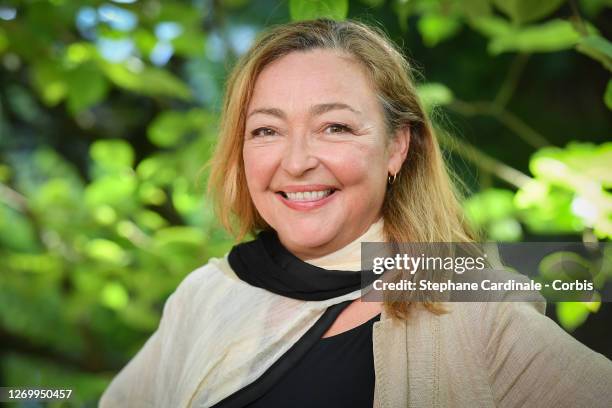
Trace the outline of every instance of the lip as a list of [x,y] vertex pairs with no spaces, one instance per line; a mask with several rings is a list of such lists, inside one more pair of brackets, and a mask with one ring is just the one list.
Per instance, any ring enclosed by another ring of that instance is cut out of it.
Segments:
[[292,201],[287,199],[278,193],[275,193],[279,200],[289,208],[299,211],[310,211],[321,207],[329,203],[337,195],[339,190],[331,186],[323,185],[308,185],[304,186],[287,186],[278,191],[291,192],[318,191],[330,189],[334,190],[331,194],[319,200],[307,201]]
[[313,184],[309,185],[292,185],[284,186],[277,191],[290,192],[294,193],[297,192],[313,191],[332,190],[338,190],[334,186],[321,184]]

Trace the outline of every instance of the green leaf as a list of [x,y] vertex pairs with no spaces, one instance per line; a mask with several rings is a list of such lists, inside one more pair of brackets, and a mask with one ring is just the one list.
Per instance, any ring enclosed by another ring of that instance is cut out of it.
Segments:
[[410,1],[395,1],[393,5],[394,11],[397,16],[399,25],[402,33],[406,33],[408,29],[408,20],[415,10],[415,6],[414,2]]
[[425,106],[429,109],[435,106],[440,106],[445,105],[453,101],[454,96],[451,90],[443,84],[439,83],[428,83],[418,86],[417,91],[419,97]]
[[126,307],[129,301],[129,296],[126,289],[121,283],[117,282],[108,282],[103,288],[100,294],[100,300],[102,304],[114,310],[120,310]]
[[150,31],[144,28],[140,27],[134,32],[133,37],[135,43],[139,51],[144,55],[148,57],[157,44],[157,39],[154,34]]
[[206,111],[199,109],[193,109],[187,112],[166,111],[157,116],[148,129],[147,133],[150,141],[160,147],[171,147],[177,145],[188,133],[202,131],[207,124],[213,121]]
[[25,215],[0,203],[0,247],[7,249],[12,249],[18,251],[32,251],[37,249],[37,243],[36,232],[31,222],[27,219]]
[[136,190],[137,184],[136,178],[130,173],[124,172],[100,177],[87,186],[85,190],[85,203],[92,208],[105,204],[117,209],[123,208],[127,209],[134,205],[134,194]]
[[166,111],[158,115],[148,128],[147,133],[149,140],[156,145],[162,147],[170,147],[176,145],[182,138],[185,133],[191,129],[191,125],[185,121],[185,116],[182,112]]
[[524,23],[534,21],[540,19],[549,15],[559,8],[564,1],[565,0],[539,0],[535,1],[531,0],[494,0],[495,6],[505,14],[511,18],[515,23]]
[[604,102],[609,109],[612,110],[612,80],[610,80],[607,85],[606,90],[604,96]]
[[556,311],[559,322],[564,329],[570,332],[577,328],[585,322],[590,312],[588,307],[581,302],[560,302],[556,304]]
[[489,17],[492,13],[492,9],[491,5],[490,0],[463,0],[458,3],[462,13],[468,17],[468,19],[474,19],[482,17]]
[[515,202],[520,220],[527,225],[530,231],[541,234],[574,233],[578,233],[584,229],[584,225],[579,217],[572,212],[572,203],[575,195],[570,191],[541,182],[537,181],[524,186],[515,194]]
[[115,265],[126,265],[128,261],[127,253],[123,249],[123,248],[114,242],[106,239],[93,239],[86,244],[85,249],[85,253],[90,257],[95,260],[108,263]]
[[167,226],[168,223],[169,222],[157,213],[153,211],[144,209],[136,213],[134,217],[139,226],[146,229],[153,231],[161,228]]
[[573,47],[580,41],[581,37],[579,33],[575,31],[570,22],[562,20],[551,20],[539,25],[529,26],[512,30],[503,35],[494,37],[489,44],[488,49],[490,53],[495,55],[504,52],[512,51],[529,52],[552,52],[567,49]]
[[474,195],[464,202],[464,207],[466,216],[477,229],[485,229],[488,239],[507,242],[518,241],[522,235],[522,229],[515,216],[516,213],[513,202],[513,191],[490,188],[482,191]]
[[141,200],[144,204],[149,204],[158,206],[163,204],[166,200],[166,195],[163,189],[159,188],[154,184],[150,182],[144,182],[140,184],[138,193]]
[[4,164],[0,164],[0,183],[5,183],[9,180],[12,175],[12,170],[9,166]]
[[423,39],[424,44],[429,47],[435,46],[441,42],[451,37],[457,33],[461,27],[461,23],[456,17],[448,16],[436,13],[430,13],[422,16],[418,22],[417,27]]
[[97,53],[96,47],[93,44],[85,42],[75,42],[68,46],[64,55],[64,59],[63,63],[67,66],[72,66],[85,63],[85,62],[93,60],[96,57]]
[[195,212],[198,212],[202,210],[202,205],[201,198],[190,189],[190,185],[185,178],[177,178],[173,184],[172,200],[174,206],[178,212],[185,216]]
[[154,237],[156,244],[161,247],[171,244],[180,244],[199,247],[203,246],[205,242],[203,231],[197,228],[188,226],[174,226],[161,229],[157,231]]
[[93,143],[90,148],[90,156],[99,166],[108,169],[118,169],[131,168],[134,161],[134,151],[131,145],[126,141],[119,139],[113,139],[109,140],[98,140]]
[[582,302],[587,308],[591,313],[597,313],[601,307],[601,296],[599,293],[595,292],[593,296],[593,300],[589,302]]
[[203,33],[196,29],[187,29],[181,33],[178,37],[172,40],[172,44],[177,54],[189,57],[197,56],[201,56],[204,54],[205,46],[205,37]]
[[514,214],[514,210],[513,199],[514,195],[512,191],[499,189],[486,189],[470,197],[464,204],[466,215],[471,222],[478,227],[482,227],[489,223],[504,220],[510,217]]
[[32,82],[40,95],[44,103],[49,106],[55,106],[65,98],[68,92],[68,86],[65,79],[63,71],[52,61],[44,61],[35,65],[32,70]]
[[597,145],[590,143],[583,143],[573,142],[564,148],[550,147],[541,149],[531,157],[530,170],[537,178],[549,181],[573,190],[579,190],[583,188],[591,188],[594,181],[606,188],[612,187],[612,173],[609,166],[612,161],[612,142]]
[[67,73],[66,80],[68,87],[68,92],[67,107],[72,114],[78,113],[98,103],[104,99],[109,88],[107,80],[97,66],[92,62],[88,62],[80,65],[76,68]]
[[117,218],[116,212],[111,206],[105,205],[101,205],[93,209],[92,214],[94,218],[99,224],[104,225],[110,225],[116,222]]
[[481,17],[475,18],[469,21],[470,26],[476,31],[487,37],[492,38],[504,36],[512,34],[514,30],[510,23],[506,20],[502,18],[494,17]]
[[73,206],[80,204],[80,191],[76,191],[75,186],[71,183],[69,179],[63,178],[51,178],[40,186],[37,191],[35,196],[31,201],[30,205],[47,215],[50,210],[60,210],[70,208]]
[[203,17],[203,13],[197,12],[193,5],[192,5],[187,2],[165,1],[160,3],[161,9],[158,15],[155,16],[155,22],[168,21],[176,22],[181,24],[183,28],[195,26],[201,23]]
[[576,46],[576,50],[600,62],[608,70],[612,71],[612,43],[603,37],[596,34],[591,34],[588,36],[583,38]]
[[46,274],[46,276],[60,276],[62,273],[63,262],[59,257],[54,254],[44,253],[14,253],[8,255],[7,264],[10,269],[31,273],[40,274]]
[[319,18],[328,18],[338,20],[344,20],[348,14],[349,0],[290,0],[289,5],[290,15],[292,20],[307,20]]
[[488,239],[498,242],[515,242],[520,240],[522,236],[522,229],[520,223],[514,218],[509,217],[503,219],[497,220],[490,223],[487,228],[488,235]]
[[528,216],[537,220],[538,216],[534,209],[539,208],[541,212],[539,222],[550,229],[552,216],[558,226],[562,225],[570,231],[580,231],[583,226],[593,226],[595,234],[603,238],[612,237],[612,194],[606,190],[612,186],[612,174],[609,170],[609,164],[612,160],[612,143],[605,143],[599,146],[588,143],[571,143],[565,149],[549,147],[539,150],[530,160],[530,170],[536,177],[538,184],[544,188],[542,193],[530,197],[526,193],[527,186],[522,187],[517,194],[517,205],[529,204],[523,207],[530,212]]
[[8,48],[9,42],[9,41],[4,30],[0,27],[0,55]]
[[73,164],[69,162],[60,155],[55,150],[41,145],[36,151],[33,156],[33,163],[38,171],[42,173],[47,177],[69,178],[75,181],[80,179],[76,169]]
[[136,171],[140,179],[150,181],[158,185],[163,185],[171,183],[176,177],[177,172],[175,168],[175,163],[172,157],[168,155],[157,154],[146,158],[138,164]]
[[111,64],[109,63],[104,65],[104,71],[108,78],[116,85],[127,90],[149,96],[162,96],[173,97],[185,100],[192,100],[191,92],[187,85],[180,79],[169,72],[163,69],[146,66],[141,67],[140,71],[136,70],[132,70],[121,64]]

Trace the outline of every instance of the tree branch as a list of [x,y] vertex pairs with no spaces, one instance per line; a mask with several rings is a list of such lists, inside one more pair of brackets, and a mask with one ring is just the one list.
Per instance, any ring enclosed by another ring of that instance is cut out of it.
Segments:
[[27,198],[20,193],[8,186],[3,183],[0,183],[0,200],[2,201],[10,207],[20,212],[25,213],[28,208],[27,202]]
[[505,107],[515,92],[522,73],[531,54],[525,53],[517,54],[512,63],[505,79],[497,94],[493,103],[497,106],[501,107]]
[[588,32],[587,27],[579,11],[578,5],[577,4],[575,0],[569,0],[569,2],[572,12],[573,18],[574,18],[576,22],[575,27],[578,32],[583,36],[588,36]]
[[497,105],[495,102],[484,101],[476,102],[467,102],[456,99],[447,106],[452,110],[465,116],[487,116],[495,118],[529,145],[535,148],[539,148],[552,145],[545,137],[525,123],[524,121],[512,113],[508,111],[502,106]]
[[441,145],[448,150],[457,154],[470,162],[479,168],[487,172],[491,173],[515,187],[520,188],[533,179],[525,174],[484,153],[466,141],[458,139],[442,129],[436,129],[438,139]]
[[27,197],[26,197],[10,186],[0,182],[0,202],[4,202],[8,206],[21,213],[29,220],[35,232],[35,235],[38,245],[43,248],[48,248],[43,236],[43,229],[38,219],[29,206]]
[[479,101],[469,102],[456,99],[448,105],[448,108],[465,116],[488,116],[494,118],[532,147],[539,148],[551,145],[551,143],[541,134],[531,127],[520,118],[505,108],[514,94],[518,85],[522,73],[530,56],[528,53],[518,53],[514,59],[503,82],[502,83],[493,101]]

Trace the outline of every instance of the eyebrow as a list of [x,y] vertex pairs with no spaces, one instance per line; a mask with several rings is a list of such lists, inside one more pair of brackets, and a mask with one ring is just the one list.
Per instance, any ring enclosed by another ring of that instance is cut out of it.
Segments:
[[[334,102],[332,103],[328,103],[313,105],[309,110],[310,114],[314,116],[320,115],[333,110],[348,110],[354,113],[361,115],[360,111],[344,103]],[[286,115],[281,109],[275,108],[259,108],[254,110],[248,114],[247,118],[255,114],[265,114],[278,117],[282,119],[286,119]]]

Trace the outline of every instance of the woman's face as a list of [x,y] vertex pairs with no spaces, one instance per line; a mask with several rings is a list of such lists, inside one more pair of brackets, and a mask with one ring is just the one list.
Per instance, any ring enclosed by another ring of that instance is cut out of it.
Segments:
[[341,248],[363,234],[379,217],[385,193],[388,173],[393,174],[399,170],[407,152],[409,137],[408,130],[398,132],[398,136],[389,145],[382,109],[361,65],[347,55],[331,50],[317,50],[305,52],[293,52],[268,65],[258,76],[247,112],[243,150],[244,163],[248,188],[253,202],[263,219],[276,230],[283,245],[298,257],[307,259],[321,256]]

